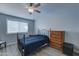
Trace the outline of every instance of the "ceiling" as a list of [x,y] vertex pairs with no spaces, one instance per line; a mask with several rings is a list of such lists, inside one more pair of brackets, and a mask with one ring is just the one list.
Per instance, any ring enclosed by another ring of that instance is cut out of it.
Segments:
[[19,16],[20,17],[33,19],[38,16],[39,18],[39,14],[40,15],[42,16],[43,15],[50,14],[50,15],[55,13],[60,12],[64,10],[66,11],[67,9],[67,12],[72,12],[70,11],[74,12],[72,11],[79,9],[79,4],[75,3],[77,4],[68,4],[64,3],[66,4],[62,3],[63,4],[57,3],[58,4],[54,3],[42,3],[39,9],[41,12],[40,14],[39,13],[37,13],[35,12],[34,14],[30,15],[27,11],[25,7],[26,3],[0,3],[0,12],[12,15]]

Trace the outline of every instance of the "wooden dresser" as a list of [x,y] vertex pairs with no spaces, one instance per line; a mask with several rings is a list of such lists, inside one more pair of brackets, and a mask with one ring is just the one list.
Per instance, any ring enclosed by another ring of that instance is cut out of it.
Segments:
[[63,51],[63,47],[64,39],[64,31],[50,31],[50,46],[53,48]]

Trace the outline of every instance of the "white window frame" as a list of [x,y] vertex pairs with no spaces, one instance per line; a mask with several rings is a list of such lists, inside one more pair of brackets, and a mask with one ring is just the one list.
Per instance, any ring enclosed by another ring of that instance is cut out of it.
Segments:
[[[28,33],[28,23],[27,22],[20,22],[20,21],[9,20],[9,19],[7,19],[7,32],[8,34],[12,34],[12,33]],[[12,23],[10,24],[10,22],[13,22],[13,24]],[[12,30],[12,27],[14,27]],[[16,25],[15,25],[16,24]],[[23,26],[24,26],[24,27]],[[11,28],[10,28],[11,27]],[[15,29],[14,29],[15,28]],[[24,29],[23,28],[24,28]],[[10,30],[11,30],[11,31]],[[14,31],[13,31],[14,30]]]

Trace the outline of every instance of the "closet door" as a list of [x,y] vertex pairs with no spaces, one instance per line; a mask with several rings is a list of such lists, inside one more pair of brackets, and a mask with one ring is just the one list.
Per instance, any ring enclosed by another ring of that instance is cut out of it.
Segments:
[[63,47],[64,39],[64,31],[50,31],[50,46],[53,48],[63,51]]

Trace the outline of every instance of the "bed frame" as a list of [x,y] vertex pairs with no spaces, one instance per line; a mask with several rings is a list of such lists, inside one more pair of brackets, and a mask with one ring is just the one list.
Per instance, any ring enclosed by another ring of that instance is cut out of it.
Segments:
[[[19,50],[23,56],[26,56],[31,55],[41,48],[47,45],[49,45],[49,38],[48,37],[44,40],[38,41],[34,43],[32,43],[28,45],[27,46],[24,42],[24,45],[22,44],[19,38],[18,33],[17,34],[17,45]],[[24,40],[25,43],[25,38]],[[25,35],[23,36],[25,37]],[[31,37],[30,36],[30,38],[31,38]]]

